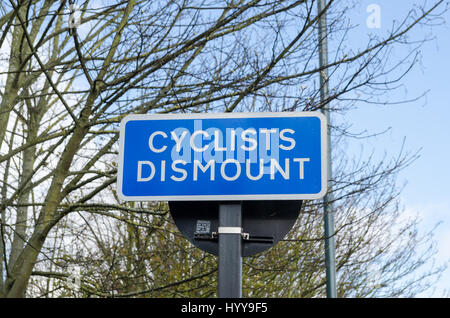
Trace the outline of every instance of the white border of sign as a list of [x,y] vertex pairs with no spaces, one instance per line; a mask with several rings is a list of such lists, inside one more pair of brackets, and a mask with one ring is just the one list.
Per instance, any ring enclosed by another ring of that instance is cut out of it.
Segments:
[[[117,178],[117,194],[120,199],[124,201],[229,201],[252,200],[295,200],[318,199],[322,198],[327,192],[327,139],[327,131],[326,118],[321,112],[315,111],[309,112],[286,112],[242,113],[206,113],[201,114],[197,113],[183,114],[135,114],[126,116],[120,123],[119,150],[119,166]],[[322,175],[321,190],[319,193],[311,194],[274,194],[252,195],[211,195],[155,196],[127,196],[122,193],[123,160],[124,152],[125,126],[128,121],[145,120],[165,120],[188,119],[246,118],[260,118],[264,117],[319,117],[321,125],[321,171]]]

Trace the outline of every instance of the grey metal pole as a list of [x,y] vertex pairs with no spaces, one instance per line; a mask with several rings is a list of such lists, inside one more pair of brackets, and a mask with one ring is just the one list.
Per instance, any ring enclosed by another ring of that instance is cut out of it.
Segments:
[[[331,191],[330,181],[332,177],[331,150],[331,137],[328,128],[327,142],[328,146],[327,157],[328,166],[327,167],[328,174],[327,178],[328,182],[328,190],[323,200],[324,208],[324,224],[325,246],[326,279],[327,295],[328,298],[337,298],[336,281],[335,245],[334,215],[332,203],[333,201],[333,195]],[[319,25],[318,31],[319,41],[319,68],[328,65],[327,25],[326,16],[326,12],[321,13],[326,8],[325,0],[318,0],[318,14],[322,13],[318,21]],[[327,120],[327,126],[330,127],[330,116],[329,105],[327,101],[329,94],[328,69],[324,68],[320,74],[320,95],[321,103],[323,104],[322,111]]]
[[241,204],[237,203],[231,204],[220,204],[219,207],[218,252],[218,298],[242,298],[242,240],[241,236],[242,228],[242,215]]

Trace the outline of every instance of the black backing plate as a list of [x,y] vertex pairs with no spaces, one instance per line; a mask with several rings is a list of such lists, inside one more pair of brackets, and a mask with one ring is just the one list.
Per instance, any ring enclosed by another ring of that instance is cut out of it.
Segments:
[[[242,253],[244,257],[251,256],[266,250],[278,243],[290,230],[293,226],[297,218],[303,201],[295,200],[282,201],[278,200],[269,201],[241,201],[242,207],[242,222],[243,232],[247,233],[251,236],[264,237],[273,237],[273,243],[261,242],[255,242],[243,240]],[[194,234],[196,230],[197,221],[210,221],[210,232],[217,232],[218,226],[218,218],[219,204],[235,203],[237,202],[205,201],[169,201],[170,212],[175,223],[181,233],[195,246],[206,252],[218,255],[218,240],[200,240],[194,239]]]

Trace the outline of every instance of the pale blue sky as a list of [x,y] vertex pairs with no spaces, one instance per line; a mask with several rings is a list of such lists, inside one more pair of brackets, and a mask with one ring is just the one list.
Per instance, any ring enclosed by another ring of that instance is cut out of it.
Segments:
[[[438,260],[445,261],[450,259],[450,248],[448,244],[450,237],[450,191],[448,185],[450,178],[450,102],[449,98],[450,88],[449,76],[450,68],[450,15],[447,11],[443,16],[447,23],[431,27],[419,26],[410,33],[410,38],[419,40],[429,36],[434,38],[420,48],[420,61],[402,81],[403,85],[385,96],[393,102],[415,98],[428,91],[425,97],[409,103],[385,106],[362,103],[357,109],[346,114],[346,120],[351,123],[354,131],[380,132],[390,128],[386,134],[363,141],[366,147],[380,153],[396,154],[405,137],[407,151],[414,152],[421,149],[419,158],[399,174],[398,183],[405,186],[401,194],[401,201],[406,213],[419,215],[422,220],[420,229],[424,232],[433,228],[438,222],[442,222],[435,232],[438,245]],[[350,11],[351,22],[357,24],[355,40],[367,40],[369,34],[384,35],[391,28],[393,19],[402,19],[415,4],[425,3],[428,9],[434,1],[393,1],[385,0],[369,1],[363,0]],[[380,7],[381,25],[380,29],[372,29],[367,26],[366,21],[370,14],[365,11],[370,4],[376,4]],[[441,297],[445,289],[450,290],[450,269],[446,269],[434,292],[430,291],[419,295],[425,297],[432,296]],[[409,52],[409,46],[395,47],[391,56],[395,59]],[[355,151],[359,151],[359,147],[355,147]]]

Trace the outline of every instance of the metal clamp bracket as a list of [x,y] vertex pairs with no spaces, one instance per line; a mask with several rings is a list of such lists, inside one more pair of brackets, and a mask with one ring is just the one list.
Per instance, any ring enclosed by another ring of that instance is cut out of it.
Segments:
[[249,240],[250,236],[249,233],[245,233],[241,227],[219,227],[218,230],[218,234],[239,234],[241,235],[243,240]]
[[218,227],[218,231],[209,233],[194,233],[194,239],[199,240],[210,240],[214,241],[218,239],[219,234],[240,234],[243,240],[247,242],[262,243],[268,243],[272,244],[275,239],[271,236],[258,236],[250,235],[249,233],[245,233],[241,227]]
[[241,227],[218,227],[218,234],[241,234],[243,230]]

